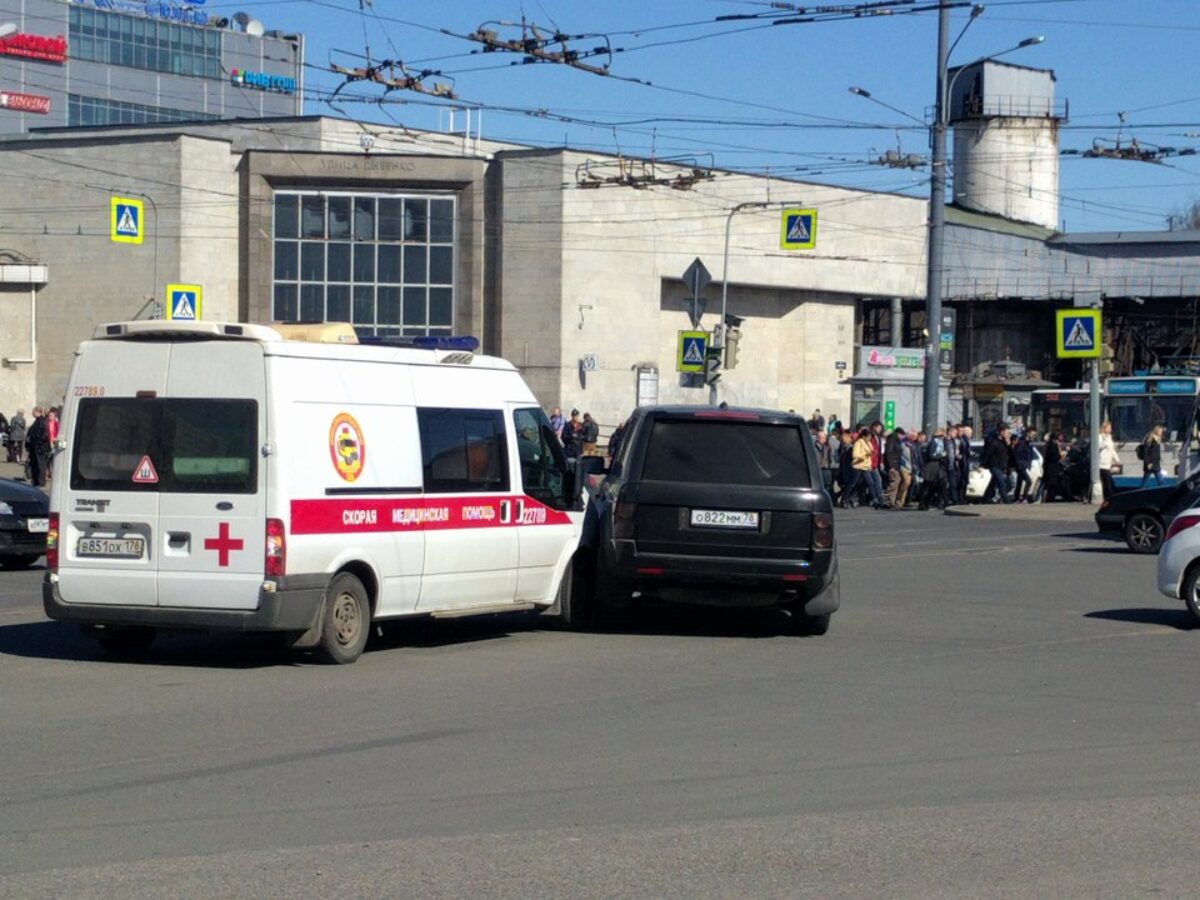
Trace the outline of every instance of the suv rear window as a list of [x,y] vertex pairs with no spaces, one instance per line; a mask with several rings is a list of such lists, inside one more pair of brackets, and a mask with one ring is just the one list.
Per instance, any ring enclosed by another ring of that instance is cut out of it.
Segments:
[[659,420],[654,423],[643,465],[642,479],[660,481],[783,487],[811,487],[805,448],[798,428],[787,425],[734,421]]
[[[256,492],[257,401],[233,399],[87,398],[80,401],[72,451],[71,487],[77,490],[141,491],[169,493],[252,493]],[[133,482],[133,476],[144,456],[151,458],[158,483]]]

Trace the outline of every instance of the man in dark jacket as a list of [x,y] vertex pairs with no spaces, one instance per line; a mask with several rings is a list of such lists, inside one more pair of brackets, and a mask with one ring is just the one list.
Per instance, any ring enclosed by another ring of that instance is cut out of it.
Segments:
[[897,507],[898,494],[901,484],[902,478],[900,469],[905,433],[902,428],[897,427],[886,437],[884,445],[884,460],[888,475],[887,487],[885,493],[885,501],[888,507]]
[[1011,465],[1011,453],[1009,443],[1009,430],[1007,424],[1001,423],[985,442],[980,465],[991,473],[991,480],[983,498],[984,502],[992,501],[994,497],[999,496],[999,502],[1010,503],[1007,488],[1007,472]]
[[1014,490],[1014,501],[1020,503],[1028,503],[1032,484],[1030,469],[1034,460],[1034,452],[1026,431],[1019,437],[1012,437],[1012,460],[1014,469],[1016,473],[1016,482]]
[[34,420],[26,435],[26,448],[29,454],[31,482],[34,486],[41,487],[45,486],[49,465],[50,451],[51,447],[46,419],[43,411],[40,407],[33,410]]

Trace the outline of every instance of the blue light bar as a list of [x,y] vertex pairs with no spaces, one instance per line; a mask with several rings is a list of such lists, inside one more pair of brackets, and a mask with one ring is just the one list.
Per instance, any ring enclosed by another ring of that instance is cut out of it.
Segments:
[[478,350],[480,343],[476,337],[470,336],[416,336],[394,337],[364,336],[359,339],[359,343],[365,345],[403,347],[421,349],[444,350],[471,352]]

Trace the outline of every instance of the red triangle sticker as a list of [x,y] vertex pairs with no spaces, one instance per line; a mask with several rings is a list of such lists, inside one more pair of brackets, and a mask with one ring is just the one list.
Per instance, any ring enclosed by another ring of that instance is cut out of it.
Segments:
[[158,482],[158,476],[149,455],[144,455],[133,473],[132,480],[135,483],[153,484]]

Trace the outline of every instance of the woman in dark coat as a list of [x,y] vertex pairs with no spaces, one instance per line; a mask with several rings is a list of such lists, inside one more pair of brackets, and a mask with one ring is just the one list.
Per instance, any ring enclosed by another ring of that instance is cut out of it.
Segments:
[[1043,462],[1043,475],[1042,480],[1045,490],[1043,498],[1045,502],[1050,502],[1056,493],[1065,497],[1062,488],[1062,454],[1060,449],[1059,440],[1062,434],[1048,433],[1046,442],[1042,450]]

